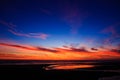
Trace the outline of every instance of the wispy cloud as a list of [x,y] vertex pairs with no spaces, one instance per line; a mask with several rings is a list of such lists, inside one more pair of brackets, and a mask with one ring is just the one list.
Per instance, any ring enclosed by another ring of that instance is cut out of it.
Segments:
[[[30,50],[41,51],[51,52],[55,53],[64,51],[73,52],[80,52],[91,53],[93,52],[89,51],[86,47],[78,47],[80,48],[73,47],[69,46],[71,47],[67,46],[66,46],[62,48],[56,48],[58,47],[54,48],[50,49],[51,48],[47,48],[40,46],[28,46],[16,44],[4,43],[0,43],[0,45],[5,46],[15,47],[18,48]],[[116,49],[111,48],[111,49],[104,48],[108,51],[109,50],[109,51],[116,52],[118,51],[119,53],[119,48],[114,48]],[[94,51],[98,51],[98,49],[96,48],[89,48]],[[63,54],[64,54],[64,53],[63,52]]]
[[120,35],[117,30],[117,29],[120,24],[118,23],[119,24],[114,24],[116,25],[109,26],[102,30],[102,33],[107,34],[109,34],[111,36],[109,37],[104,40],[104,44],[110,45],[116,41],[114,40],[116,40],[120,39]]
[[49,35],[44,33],[24,33],[17,30],[17,26],[11,23],[9,23],[5,21],[0,20],[0,23],[3,24],[3,25],[8,27],[8,31],[17,36],[20,36],[32,38],[37,38],[45,40],[46,39],[50,36]]
[[4,43],[0,43],[0,45],[13,47],[25,49],[30,50],[43,51],[57,53],[57,52],[61,52],[61,50],[62,50],[70,52],[91,52],[89,51],[84,47],[78,48],[73,47],[69,47],[68,49],[57,48],[51,49],[42,47],[28,46],[21,45],[15,44]]
[[5,22],[7,21],[0,20],[0,24],[4,25],[4,26],[9,28],[7,29],[16,30],[16,27],[18,27],[14,24],[10,22]]
[[62,5],[60,5],[61,7],[60,11],[61,15],[61,17],[63,20],[64,21],[71,27],[71,33],[73,34],[77,34],[79,29],[81,26],[83,22],[83,21],[86,17],[85,13],[82,12],[84,11],[80,11],[79,7],[79,3],[78,5],[76,1],[72,2],[68,1],[64,0],[66,1],[63,1]]
[[11,54],[1,53],[0,55],[0,59],[19,59],[25,57],[23,56],[19,56],[15,54]]
[[72,49],[68,51],[77,52],[85,52],[89,53],[91,51],[89,51],[84,47],[80,47],[82,48],[70,48]]
[[55,53],[59,51],[56,50],[50,49],[42,47],[39,47],[27,46],[14,44],[2,43],[0,43],[0,45],[13,47],[24,49],[30,50],[41,51],[51,52]]
[[[116,59],[120,58],[119,49],[110,49],[105,51],[101,51],[99,50],[96,52],[97,49],[95,48],[91,48],[93,51],[90,50],[90,51],[85,47],[75,48],[77,47],[69,47],[69,46],[66,48],[62,47],[64,48],[56,48],[58,47],[52,48],[47,48],[40,46],[34,46],[24,45],[16,44],[4,43],[0,43],[1,51],[0,53],[3,54],[5,53],[5,55],[0,56],[2,58],[8,59],[7,58],[7,56],[9,60],[11,58],[16,59],[20,59],[18,58],[25,59],[31,59],[29,58],[36,59],[44,59],[59,60],[63,59],[66,60],[68,59],[69,61],[70,59],[77,60],[75,59],[80,60],[85,60],[94,59],[92,60],[101,59],[113,59],[118,58]],[[5,47],[6,47],[5,50],[10,49],[9,52],[9,53],[5,51],[4,52],[4,48],[3,49],[2,51],[2,47]],[[10,54],[11,54],[10,57],[9,54]],[[15,55],[12,55],[13,53]],[[19,53],[21,54],[16,54]],[[7,55],[8,54],[8,57]]]
[[120,49],[111,49],[112,52],[115,52],[120,53]]
[[18,32],[11,30],[8,31],[15,35],[20,36],[32,38],[38,38],[43,39],[47,39],[49,35],[48,34],[40,33],[24,33]]
[[106,33],[111,33],[112,36],[116,37],[120,37],[120,33],[119,35],[116,29],[116,26],[110,26],[106,28],[101,32]]

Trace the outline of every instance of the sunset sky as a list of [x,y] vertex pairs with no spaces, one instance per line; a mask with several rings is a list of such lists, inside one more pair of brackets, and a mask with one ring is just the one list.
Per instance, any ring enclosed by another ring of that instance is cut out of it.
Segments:
[[10,59],[31,60],[107,60],[120,59],[120,4],[119,0],[3,0],[1,1],[0,2],[0,59]]

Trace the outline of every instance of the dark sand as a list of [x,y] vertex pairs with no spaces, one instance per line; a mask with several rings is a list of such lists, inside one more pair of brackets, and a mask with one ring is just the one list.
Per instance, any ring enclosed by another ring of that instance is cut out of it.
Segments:
[[105,68],[106,68],[105,70],[108,68],[108,70],[110,69],[109,68],[104,66],[102,67],[101,67],[90,69],[86,70],[88,69],[84,69],[68,70],[46,70],[43,68],[50,65],[48,64],[43,64],[39,65],[0,65],[0,78],[1,78],[0,80],[30,80],[28,79],[33,80],[99,80],[101,78],[105,77],[120,76],[120,72],[118,71],[119,72],[114,71],[114,69],[117,69],[120,67],[118,65],[117,68],[114,67],[116,66],[110,67],[111,70],[113,68],[113,71],[106,71],[102,70]]

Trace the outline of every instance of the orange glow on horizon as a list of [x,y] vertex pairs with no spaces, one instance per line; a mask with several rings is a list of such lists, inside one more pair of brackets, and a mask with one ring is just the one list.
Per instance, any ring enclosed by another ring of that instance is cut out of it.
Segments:
[[72,48],[73,49],[59,48],[55,48],[51,49],[42,47],[35,47],[20,45],[19,45],[4,44],[0,45],[0,59],[12,59],[27,60],[99,60],[114,59],[120,59],[120,55],[119,53],[106,50],[107,51],[105,51],[89,52],[84,50]]

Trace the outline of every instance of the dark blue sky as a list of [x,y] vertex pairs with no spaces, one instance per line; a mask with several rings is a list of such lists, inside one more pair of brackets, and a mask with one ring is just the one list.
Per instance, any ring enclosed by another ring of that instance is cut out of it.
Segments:
[[4,39],[18,42],[19,43],[34,45],[38,45],[37,46],[41,45],[49,47],[50,46],[55,47],[59,47],[63,45],[76,44],[82,45],[86,45],[91,47],[111,44],[113,45],[117,45],[119,44],[120,32],[120,4],[119,0],[2,0],[4,1],[0,1],[0,40]]

